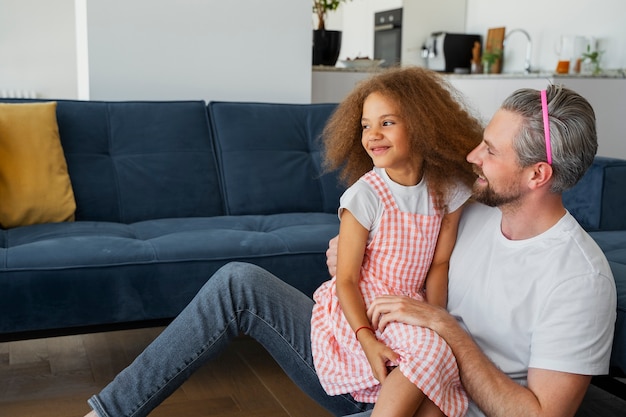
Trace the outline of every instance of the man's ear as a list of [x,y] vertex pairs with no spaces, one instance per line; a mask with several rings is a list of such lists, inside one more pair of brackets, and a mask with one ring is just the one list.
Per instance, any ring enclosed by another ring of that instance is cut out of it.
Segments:
[[543,187],[547,185],[550,181],[553,174],[553,170],[551,165],[546,162],[539,162],[532,166],[532,172],[531,177],[529,183],[529,187],[532,189]]

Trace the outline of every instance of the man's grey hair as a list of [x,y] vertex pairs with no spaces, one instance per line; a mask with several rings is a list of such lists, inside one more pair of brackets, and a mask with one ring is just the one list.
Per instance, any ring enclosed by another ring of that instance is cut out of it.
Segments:
[[[547,96],[552,156],[553,179],[550,190],[555,193],[560,193],[574,186],[582,177],[592,163],[597,151],[597,139],[595,115],[593,108],[587,100],[574,91],[559,85],[551,85],[547,87]],[[540,91],[532,89],[520,89],[511,94],[503,103],[501,108],[521,115],[524,120],[514,144],[520,166],[527,167],[542,161],[547,161],[547,154]]]

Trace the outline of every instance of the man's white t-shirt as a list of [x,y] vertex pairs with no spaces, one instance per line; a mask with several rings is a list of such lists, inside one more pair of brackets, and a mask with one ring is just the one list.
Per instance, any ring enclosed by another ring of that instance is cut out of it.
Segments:
[[[465,208],[459,227],[458,239],[450,261],[448,309],[470,333],[475,341],[496,366],[518,383],[525,385],[528,367],[589,375],[604,374],[608,372],[616,312],[616,292],[614,280],[606,258],[598,246],[569,213],[547,231],[530,239],[514,241],[505,238],[501,232],[501,210],[474,203]],[[483,416],[475,405],[471,404],[468,416]]]

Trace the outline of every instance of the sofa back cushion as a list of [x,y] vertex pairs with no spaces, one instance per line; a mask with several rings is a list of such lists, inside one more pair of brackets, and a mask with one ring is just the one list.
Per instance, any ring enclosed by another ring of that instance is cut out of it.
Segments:
[[626,217],[623,212],[626,205],[626,160],[616,158],[602,157],[598,156],[581,180],[571,189],[564,192],[563,199],[565,206],[570,212],[587,231],[608,230],[626,230]]
[[208,106],[216,149],[227,213],[232,215],[251,214],[269,214],[289,212],[319,212],[336,213],[342,189],[338,184],[336,173],[321,173],[321,133],[327,120],[335,108],[336,104],[286,104],[231,102],[211,102]]
[[58,100],[57,110],[59,131],[77,204],[76,220],[109,221],[127,223],[150,219],[221,215],[223,210],[215,159],[211,142],[205,103],[201,101],[153,102],[109,102]]

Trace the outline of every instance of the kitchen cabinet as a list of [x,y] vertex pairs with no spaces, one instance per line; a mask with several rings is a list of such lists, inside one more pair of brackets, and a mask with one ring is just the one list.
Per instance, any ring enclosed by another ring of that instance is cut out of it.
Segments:
[[472,76],[460,77],[450,76],[450,83],[466,97],[468,104],[474,108],[486,124],[505,98],[516,89],[523,88],[543,89],[550,84],[560,84],[577,92],[587,99],[593,107],[596,117],[598,140],[598,155],[626,158],[626,136],[624,132],[624,118],[626,114],[626,78],[618,77],[592,77],[558,76],[547,74],[543,76],[536,76],[509,78],[505,75],[497,78],[472,78]]
[[[504,98],[516,89],[526,87],[539,89],[544,88],[552,80],[552,74],[541,75],[535,74],[528,76],[499,74],[495,75],[466,75],[446,74],[447,81],[464,95],[467,102],[476,111],[478,116],[486,122],[490,119],[494,112],[498,109]],[[340,102],[354,87],[356,83],[372,75],[378,71],[358,71],[342,68],[314,67],[312,73],[312,103],[329,102]]]
[[342,101],[354,88],[358,82],[376,73],[376,71],[368,71],[330,67],[314,67],[312,73],[312,82],[311,99],[312,103],[334,103]]
[[475,78],[480,76],[451,76],[447,77],[450,84],[460,91],[465,98],[465,102],[475,111],[477,116],[487,123],[499,108],[505,98],[517,89],[524,88],[544,89],[550,82],[549,77],[512,77],[494,76]]
[[[561,84],[578,92],[590,101],[596,114],[599,149],[598,155],[626,158],[626,134],[624,134],[624,118],[626,114],[626,79],[623,73],[605,77],[557,76],[551,73],[526,75],[516,74],[466,75],[446,74],[446,78],[462,95],[477,117],[487,123],[506,97],[518,88],[542,89],[551,84]],[[364,72],[346,71],[336,68],[332,70],[317,71],[314,69],[312,75],[312,102],[339,102],[352,90],[357,82],[371,76],[373,72]]]

